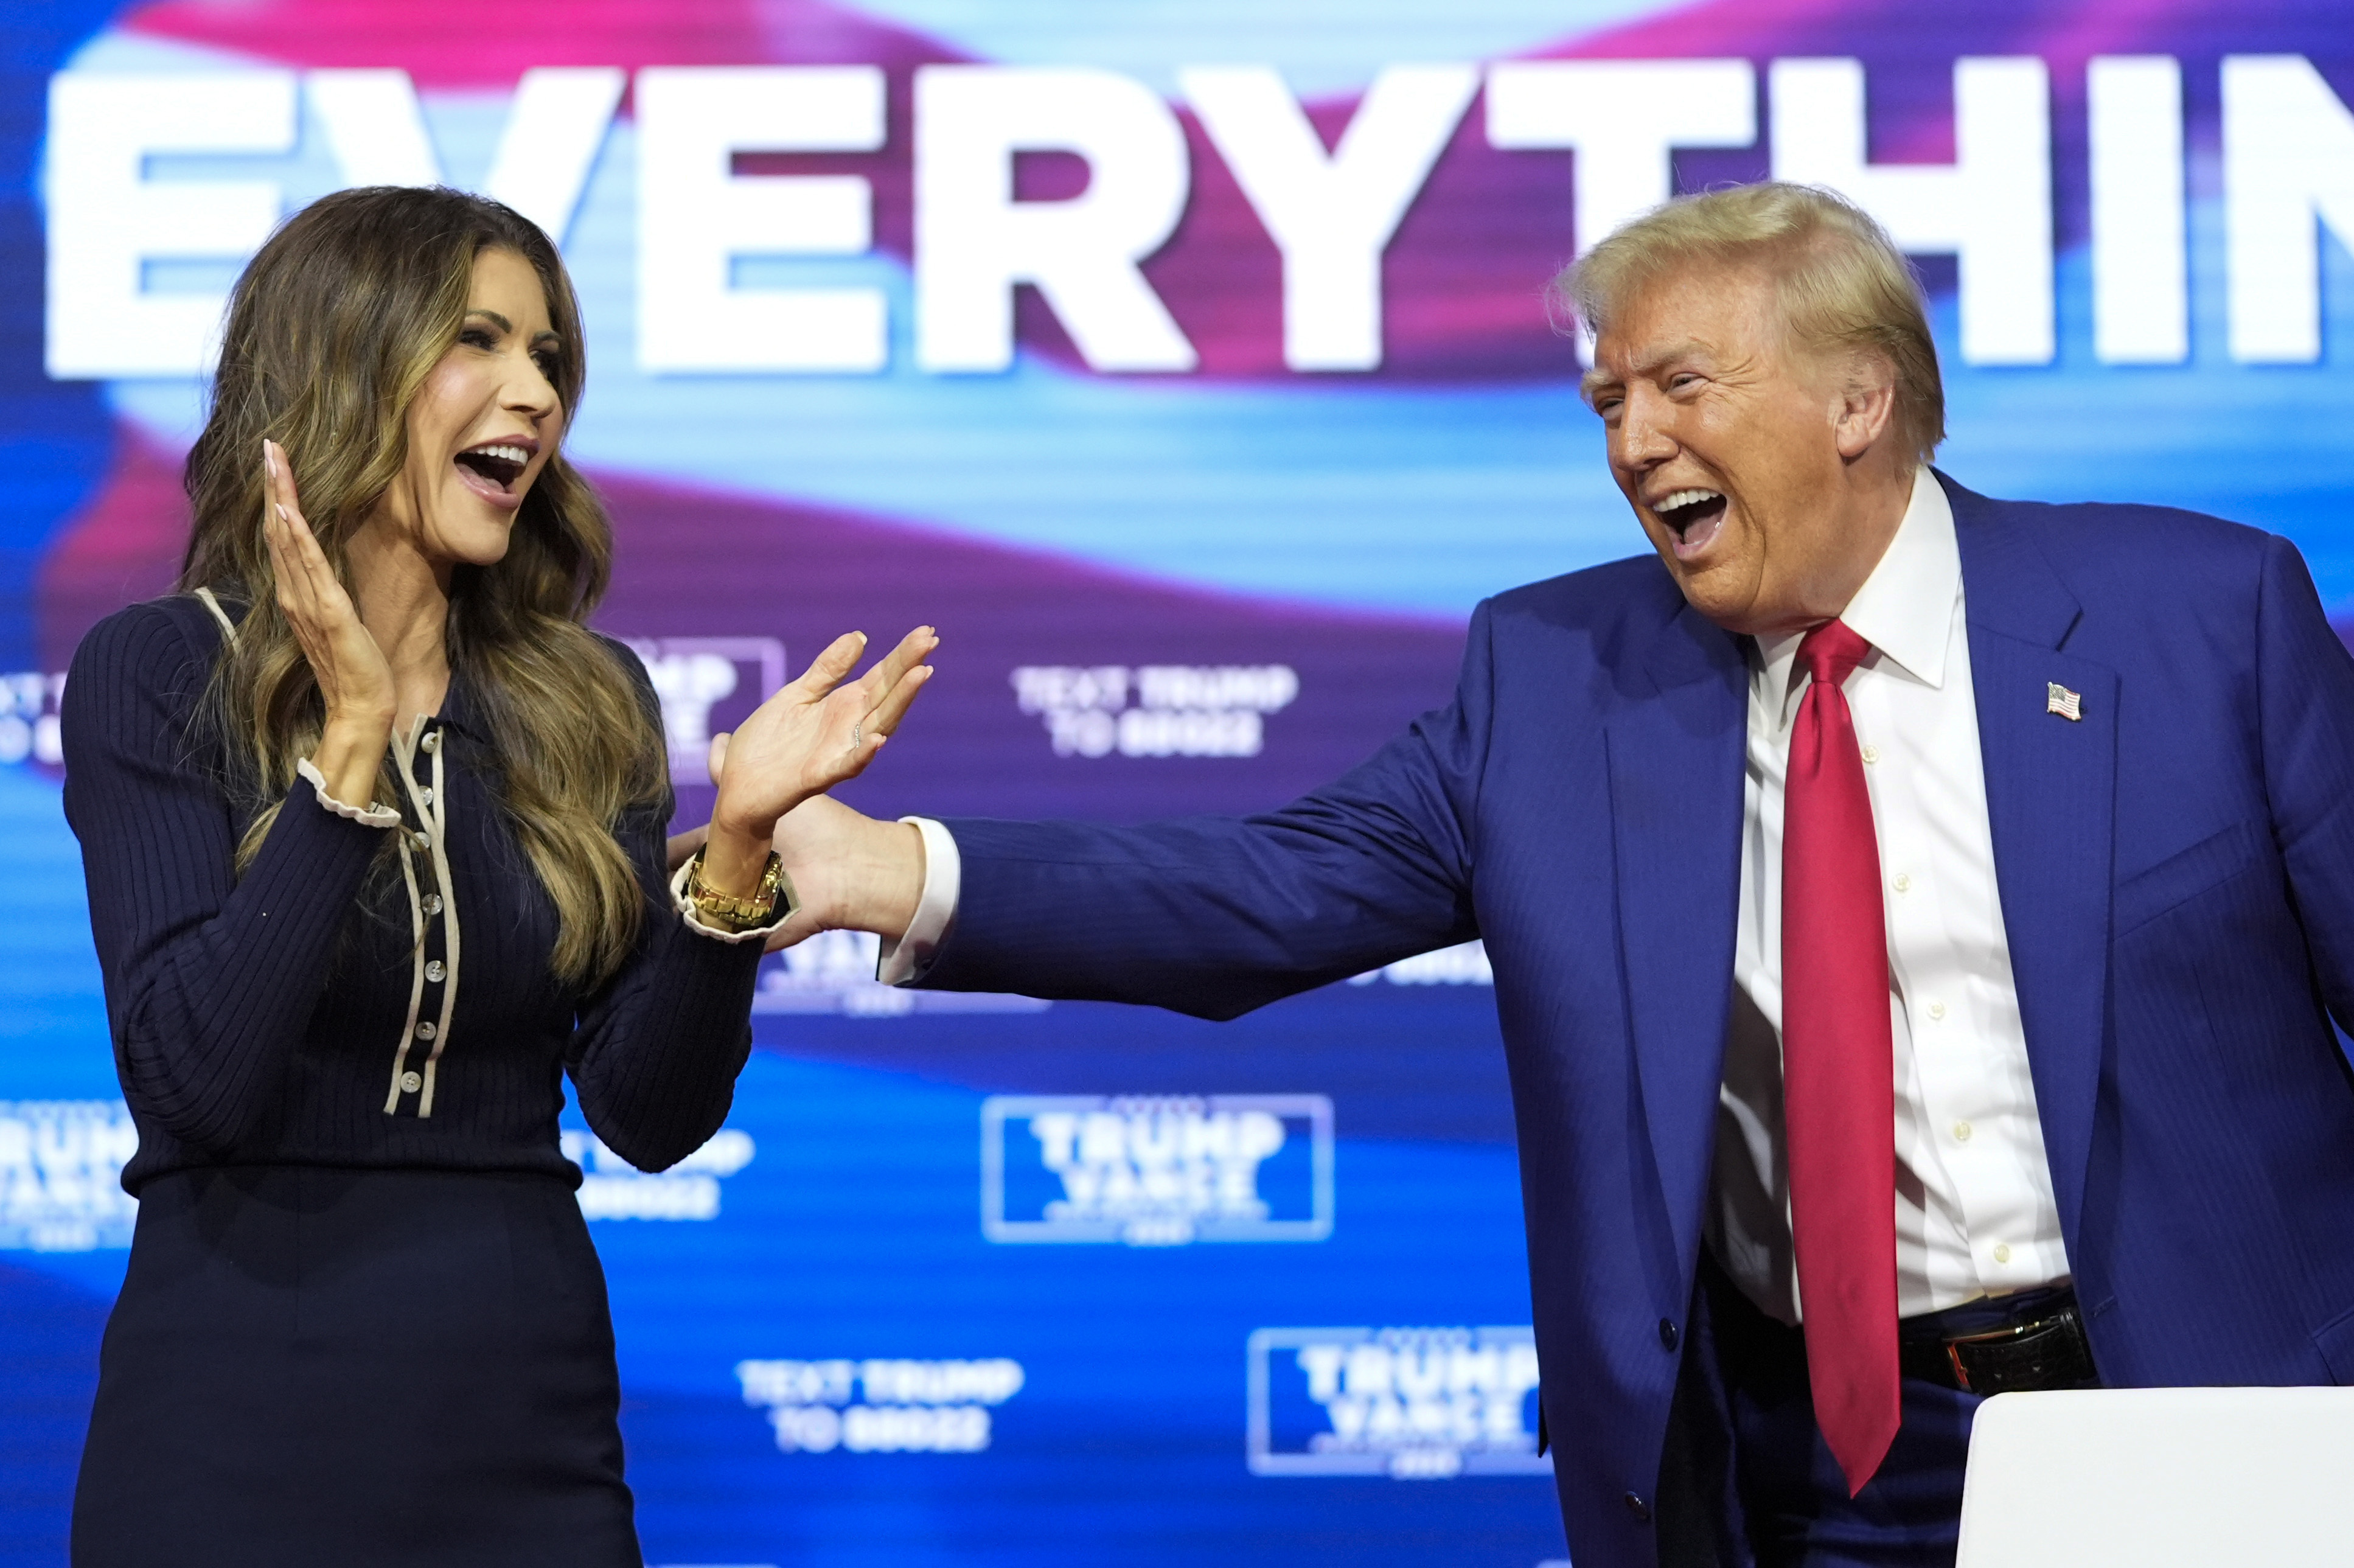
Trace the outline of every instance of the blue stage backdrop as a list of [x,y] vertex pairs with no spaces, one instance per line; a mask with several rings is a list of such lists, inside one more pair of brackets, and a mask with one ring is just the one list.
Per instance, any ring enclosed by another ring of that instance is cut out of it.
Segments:
[[[568,444],[612,503],[620,560],[601,625],[641,648],[662,690],[684,819],[700,820],[703,746],[839,630],[940,625],[939,680],[854,800],[869,811],[1138,817],[1267,807],[1343,769],[1449,690],[1467,613],[1482,595],[1640,549],[1542,290],[1575,249],[1670,192],[1777,175],[1850,191],[1920,257],[1948,378],[1951,472],[1995,495],[2169,502],[2277,529],[2302,546],[2333,609],[2354,606],[2354,28],[2342,0],[18,0],[0,18],[0,1563],[62,1563],[73,1468],[134,1210],[114,1179],[129,1150],[56,759],[59,672],[98,617],[167,588],[184,539],[177,481],[227,282],[282,214],[346,184],[442,181],[498,195],[560,236],[586,303],[590,386]],[[832,937],[770,961],[733,1116],[684,1167],[637,1174],[576,1127],[565,1136],[613,1287],[631,1475],[652,1564],[1537,1564],[1564,1553],[1535,1414],[1512,1124],[1480,948],[1437,952],[1222,1026],[1109,1007],[897,993],[872,982],[873,943]]]

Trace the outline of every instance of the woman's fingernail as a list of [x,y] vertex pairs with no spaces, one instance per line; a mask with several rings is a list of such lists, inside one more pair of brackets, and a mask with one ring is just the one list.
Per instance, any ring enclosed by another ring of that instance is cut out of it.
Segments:
[[274,509],[279,519],[282,521],[291,521],[285,506],[281,503],[274,503]]

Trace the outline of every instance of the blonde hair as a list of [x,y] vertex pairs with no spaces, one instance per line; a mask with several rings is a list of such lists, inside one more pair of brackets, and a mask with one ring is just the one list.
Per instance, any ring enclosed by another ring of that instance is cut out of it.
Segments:
[[1901,443],[1925,463],[1945,437],[1945,406],[1936,356],[1916,275],[1880,225],[1849,199],[1827,189],[1782,182],[1764,182],[1677,197],[1619,228],[1554,280],[1554,293],[1596,334],[1606,330],[1613,311],[1659,278],[1691,266],[1762,267],[1776,284],[1783,323],[1792,342],[1817,353],[1875,353],[1889,362],[1895,383],[1894,426]]
[[[207,425],[189,453],[185,476],[195,521],[178,587],[244,602],[245,618],[217,662],[209,698],[238,784],[263,803],[239,848],[240,871],[259,850],[302,759],[316,748],[325,718],[317,683],[280,608],[262,529],[261,440],[271,438],[286,450],[308,520],[326,556],[349,588],[348,540],[408,461],[408,408],[465,322],[475,258],[487,249],[513,250],[535,270],[561,348],[549,377],[569,420],[584,381],[578,306],[555,247],[535,225],[496,202],[443,188],[366,187],[323,197],[281,226],[248,266],[232,293]],[[662,799],[669,784],[660,726],[622,662],[584,625],[610,577],[611,526],[593,492],[560,453],[552,454],[517,513],[506,555],[496,565],[456,568],[445,630],[448,657],[476,694],[495,765],[490,786],[555,907],[560,927],[550,967],[562,980],[590,988],[613,973],[635,943],[646,895],[613,832],[625,808]],[[376,799],[401,800],[387,755]]]

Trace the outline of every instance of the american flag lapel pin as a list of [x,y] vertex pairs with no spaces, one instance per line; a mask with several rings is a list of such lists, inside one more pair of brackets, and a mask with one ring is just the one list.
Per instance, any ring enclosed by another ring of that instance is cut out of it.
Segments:
[[2079,694],[2056,683],[2047,683],[2047,713],[2062,716],[2073,722],[2082,721],[2082,699]]

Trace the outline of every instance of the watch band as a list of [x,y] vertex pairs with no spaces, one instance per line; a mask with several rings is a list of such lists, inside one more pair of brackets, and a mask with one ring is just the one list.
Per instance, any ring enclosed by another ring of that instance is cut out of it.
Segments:
[[699,916],[708,924],[731,932],[744,932],[766,924],[774,917],[783,883],[783,870],[780,857],[771,850],[757,887],[750,895],[739,897],[713,890],[703,882],[704,853],[698,849],[691,868],[684,893]]

